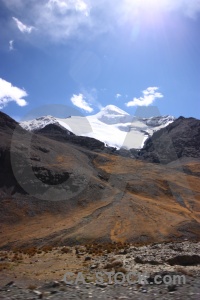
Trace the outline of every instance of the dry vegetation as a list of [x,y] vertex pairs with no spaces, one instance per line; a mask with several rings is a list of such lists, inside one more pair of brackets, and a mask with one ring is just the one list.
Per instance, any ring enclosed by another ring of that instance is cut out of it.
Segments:
[[[151,243],[195,237],[200,239],[200,191],[199,176],[184,173],[179,167],[153,164],[113,155],[103,154],[92,155],[91,151],[87,151],[87,162],[90,156],[91,164],[98,175],[92,176],[84,192],[72,201],[58,202],[54,203],[53,201],[37,204],[29,203],[29,200],[11,201],[2,201],[2,212],[6,212],[10,219],[5,221],[1,224],[2,228],[0,235],[0,249],[11,249],[16,248],[14,252],[21,252],[33,257],[35,253],[50,252],[54,246],[63,246],[62,252],[67,254],[69,249],[65,247],[77,244],[86,245],[89,255],[101,255],[106,250],[108,254],[113,251],[117,252],[122,248],[126,249],[126,243],[134,243],[135,247]],[[184,167],[197,174],[200,168],[200,164],[185,163]],[[77,158],[73,155],[73,160],[65,159],[66,169],[73,166]],[[20,218],[12,225],[11,218],[12,214]],[[43,246],[35,247],[42,241]],[[33,213],[33,217],[29,217],[29,213]],[[81,256],[81,251],[76,255]],[[42,207],[39,213],[40,204]],[[86,156],[83,151],[82,156]],[[16,260],[20,260],[17,255]]]

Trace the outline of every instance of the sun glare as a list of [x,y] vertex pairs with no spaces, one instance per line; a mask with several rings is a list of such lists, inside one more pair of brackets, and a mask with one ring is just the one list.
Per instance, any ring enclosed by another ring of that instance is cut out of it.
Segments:
[[146,8],[150,9],[155,8],[156,10],[163,7],[164,6],[166,6],[170,0],[124,0],[126,5],[128,5],[128,6],[133,8],[148,9]]
[[127,18],[128,18],[132,21],[136,19],[145,26],[154,25],[163,22],[163,12],[170,7],[171,4],[173,0],[123,0],[124,6],[123,8],[126,13]]

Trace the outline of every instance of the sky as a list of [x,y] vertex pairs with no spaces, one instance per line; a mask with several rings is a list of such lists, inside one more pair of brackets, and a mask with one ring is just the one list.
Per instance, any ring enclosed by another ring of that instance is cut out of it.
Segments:
[[73,0],[0,0],[0,110],[19,120],[32,111],[37,110],[44,114],[44,110],[39,108],[50,105],[65,105],[76,109],[84,115],[96,114],[102,107],[110,104],[115,105],[133,115],[140,108],[145,108],[157,107],[161,115],[168,115],[200,118],[200,13],[200,0]]

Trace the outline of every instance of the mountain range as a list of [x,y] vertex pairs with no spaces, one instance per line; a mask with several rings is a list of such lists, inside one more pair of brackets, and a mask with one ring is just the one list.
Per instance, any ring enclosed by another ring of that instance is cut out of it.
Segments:
[[[8,249],[18,247],[52,245],[81,244],[95,242],[134,242],[145,243],[184,239],[200,239],[200,120],[189,118],[180,117],[176,119],[172,117],[134,118],[115,107],[109,106],[96,115],[85,118],[73,116],[63,119],[44,117],[20,124],[2,112],[0,114],[0,215],[1,229],[0,249]],[[120,143],[127,145],[120,138],[120,134],[115,136],[116,132],[126,135],[131,133],[134,141],[129,140],[129,147],[120,148]],[[94,131],[88,132],[83,125],[86,118],[86,124],[92,127]],[[103,139],[94,138],[101,132]],[[81,136],[77,135],[78,130],[82,132]],[[109,143],[109,136],[113,137]]]
[[102,142],[111,147],[130,149],[132,148],[141,149],[146,139],[156,131],[166,126],[175,120],[175,118],[171,116],[159,116],[148,118],[133,116],[113,105],[109,105],[101,109],[101,111],[96,114],[85,117],[75,116],[67,116],[65,119],[57,118],[50,116],[44,116],[28,121],[21,122],[20,125],[25,129],[33,132],[33,131],[41,129],[50,124],[54,124],[59,125],[79,136],[91,137],[101,141]]

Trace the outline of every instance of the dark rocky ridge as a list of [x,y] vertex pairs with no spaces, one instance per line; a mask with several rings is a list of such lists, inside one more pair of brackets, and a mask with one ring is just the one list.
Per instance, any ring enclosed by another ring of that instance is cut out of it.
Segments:
[[10,155],[10,151],[12,136],[13,133],[16,128],[22,135],[24,131],[25,133],[24,129],[21,128],[18,123],[7,115],[1,112],[0,113],[0,188],[3,186],[7,193],[10,188],[10,187],[14,187],[22,193],[23,193],[23,191],[17,182],[14,176],[12,169]]
[[[8,220],[19,221],[21,218],[20,213],[14,213],[15,209],[21,206],[23,215],[23,207],[27,207],[27,214],[34,215],[46,211],[58,213],[68,210],[68,206],[61,201],[57,205],[52,201],[47,202],[38,199],[33,196],[37,193],[43,194],[46,190],[45,185],[54,186],[60,185],[62,190],[63,187],[74,196],[79,188],[84,188],[87,182],[85,173],[91,173],[96,172],[89,165],[89,159],[84,153],[79,151],[81,149],[73,148],[73,145],[64,144],[36,133],[32,134],[21,128],[17,122],[5,114],[0,111],[0,196],[1,206],[0,213],[1,223]],[[91,139],[93,143],[85,142],[86,148],[93,147],[102,146],[103,143]],[[101,182],[98,178],[90,180],[97,186],[95,198],[99,196],[98,191],[102,192],[98,186]],[[44,183],[38,191],[37,183],[37,179]],[[28,175],[31,169],[36,176],[31,179]],[[18,179],[17,178],[12,169],[16,161],[16,168]],[[30,150],[26,142],[27,137],[31,139]],[[10,208],[4,205],[4,199],[8,199]],[[62,128],[56,127],[56,132],[62,132]],[[75,205],[79,201],[79,197],[76,197],[76,201],[71,205]],[[27,189],[33,191],[31,196],[27,191]]]
[[58,141],[63,142],[67,142],[85,147],[91,150],[95,150],[96,149],[100,150],[104,150],[105,147],[103,142],[100,141],[93,138],[81,136],[77,136],[70,131],[57,124],[48,124],[50,125],[46,125],[43,129],[35,130],[35,133],[49,138]]
[[62,140],[65,136],[75,136],[75,134],[63,127],[58,123],[59,124],[49,124],[44,127],[40,129],[34,130],[34,133],[38,133],[49,136],[49,137],[53,136],[52,137]]
[[17,122],[6,114],[2,112],[0,112],[0,130],[7,130],[11,129],[11,130],[15,129],[15,128],[18,124]]
[[[4,113],[0,112],[0,188],[6,191],[3,194],[13,195],[17,193],[25,195],[28,193],[20,186],[13,173],[13,166],[11,162],[11,143],[13,147],[12,156],[17,163],[22,177],[26,178],[26,174],[30,166],[38,179],[45,183],[53,185],[67,181],[70,182],[70,176],[74,176],[72,171],[65,171],[61,166],[50,166],[51,162],[55,160],[56,157],[66,152],[71,153],[71,152],[76,153],[77,150],[68,146],[69,143],[88,149],[101,151],[105,148],[103,143],[92,138],[82,137],[75,136],[73,133],[62,127],[54,124],[47,125],[46,127],[34,133],[30,133],[25,130],[14,120]],[[26,145],[27,134],[31,139],[31,150],[29,155],[29,150]],[[35,181],[31,182],[27,179],[24,186],[28,186],[32,185],[34,190]],[[15,137],[16,141],[14,141],[14,131],[16,135]],[[61,142],[65,142],[65,146],[61,143]]]
[[139,151],[139,158],[150,162],[157,163],[166,164],[168,163],[184,157],[200,158],[200,120],[193,118],[188,118],[180,117],[166,127],[154,133],[152,137],[148,138],[142,150]]

